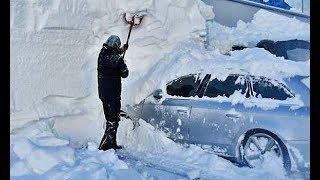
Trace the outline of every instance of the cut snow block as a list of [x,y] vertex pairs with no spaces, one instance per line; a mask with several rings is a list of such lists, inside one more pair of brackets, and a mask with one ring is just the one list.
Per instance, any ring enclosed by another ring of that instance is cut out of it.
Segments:
[[63,139],[55,138],[57,137],[46,136],[48,137],[44,137],[32,138],[30,139],[33,143],[39,146],[49,146],[53,147],[60,146],[64,146],[69,144],[69,141]]
[[13,145],[13,151],[20,159],[24,159],[29,156],[29,155],[32,151],[33,150],[33,146],[29,141],[29,140],[25,138],[23,138],[15,140],[14,144]]
[[20,128],[22,127],[29,122],[39,120],[37,113],[28,111],[30,112],[18,112],[10,113],[10,133],[13,132],[14,129]]
[[10,176],[20,176],[28,174],[32,173],[31,172],[30,170],[23,161],[18,161],[20,162],[17,162],[10,167]]
[[34,172],[38,174],[42,174],[48,171],[59,163],[57,159],[55,158],[50,154],[42,150],[38,149],[38,150],[33,151],[26,159],[28,165],[32,170]]
[[70,140],[70,145],[76,148],[80,148],[87,145],[87,142],[90,141],[94,140],[95,141],[99,141],[103,134],[102,123],[102,119],[99,119],[98,115],[94,113],[83,113],[83,114],[58,117],[54,119],[54,124],[53,128],[59,136]]
[[116,170],[117,169],[128,169],[128,166],[124,161],[120,160],[113,149],[111,149],[107,151],[100,153],[98,159],[99,157],[100,161],[108,166],[112,169]]
[[140,174],[135,170],[131,169],[119,169],[121,170],[117,170],[111,173],[109,177],[109,180],[121,180],[125,179],[136,180],[140,180],[144,179],[142,175]]

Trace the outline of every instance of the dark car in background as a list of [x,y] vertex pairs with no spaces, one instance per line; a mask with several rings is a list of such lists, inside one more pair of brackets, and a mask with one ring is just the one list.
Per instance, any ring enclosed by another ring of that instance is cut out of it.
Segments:
[[[278,57],[284,57],[284,59],[286,59],[294,61],[306,61],[310,59],[310,42],[303,40],[294,39],[282,41],[274,41],[265,39],[257,43],[256,47],[261,48],[263,48],[268,51],[272,54],[276,55]],[[239,45],[235,45],[232,47],[232,51],[245,49],[247,47]]]

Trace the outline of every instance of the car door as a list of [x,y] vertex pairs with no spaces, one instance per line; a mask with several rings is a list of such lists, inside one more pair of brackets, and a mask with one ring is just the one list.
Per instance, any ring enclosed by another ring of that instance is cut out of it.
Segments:
[[250,90],[246,76],[236,75],[229,75],[225,80],[221,80],[214,78],[208,82],[202,95],[200,93],[198,98],[192,100],[192,107],[189,125],[191,127],[189,135],[189,141],[196,144],[204,144],[213,145],[214,150],[227,152],[237,133],[244,124],[245,120],[248,119],[248,113],[249,109],[244,107],[243,104],[234,104],[227,99],[231,96],[240,96],[237,98],[245,98],[250,96]]
[[201,81],[199,74],[191,74],[189,75],[180,77],[168,83],[165,90],[162,90],[165,94],[164,98],[157,100],[152,96],[147,98],[144,104],[142,112],[142,116],[144,119],[155,127],[167,133],[167,136],[176,141],[181,142],[186,142],[188,139],[189,127],[187,127],[188,121],[190,117],[191,106],[189,98],[195,95],[200,85]]

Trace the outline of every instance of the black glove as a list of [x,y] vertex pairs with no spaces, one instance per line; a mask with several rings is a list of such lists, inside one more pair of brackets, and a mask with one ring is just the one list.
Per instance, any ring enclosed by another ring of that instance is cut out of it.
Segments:
[[124,44],[123,47],[123,48],[125,52],[128,48],[128,44]]
[[120,63],[124,63],[124,57],[122,56],[120,56],[119,61]]

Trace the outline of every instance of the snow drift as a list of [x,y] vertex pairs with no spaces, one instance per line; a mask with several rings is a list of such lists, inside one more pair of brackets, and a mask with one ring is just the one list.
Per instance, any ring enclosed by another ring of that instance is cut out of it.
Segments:
[[[11,60],[10,67],[10,110],[13,120],[15,113],[26,114],[35,114],[38,118],[55,116],[58,112],[53,111],[54,107],[47,107],[45,101],[46,97],[54,97],[79,98],[89,96],[97,97],[96,63],[98,54],[103,42],[112,34],[117,34],[124,42],[128,32],[128,25],[123,22],[122,13],[147,9],[147,15],[139,28],[133,30],[130,42],[130,46],[126,56],[127,63],[130,70],[130,81],[137,79],[165,53],[170,52],[177,42],[193,37],[204,42],[205,30],[206,19],[212,19],[214,15],[211,9],[199,0],[195,1],[187,0],[182,1],[172,0],[159,1],[149,0],[141,1],[135,0],[131,1],[119,0],[106,1],[100,0],[88,1],[84,0],[76,1],[62,1],[58,0],[44,1],[18,1],[10,0],[10,56]],[[128,87],[125,82],[124,90]]]

